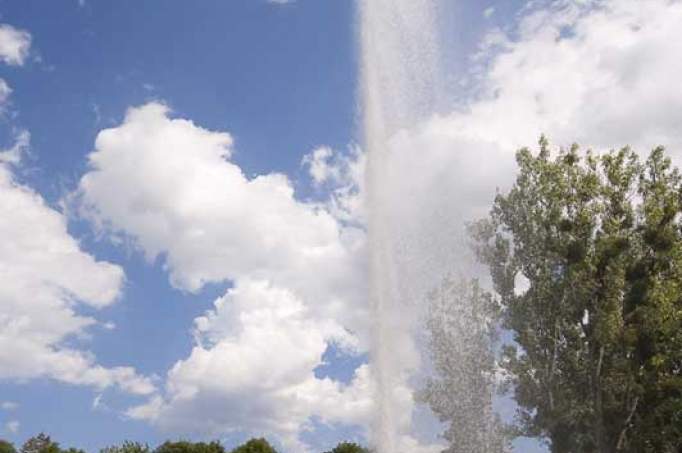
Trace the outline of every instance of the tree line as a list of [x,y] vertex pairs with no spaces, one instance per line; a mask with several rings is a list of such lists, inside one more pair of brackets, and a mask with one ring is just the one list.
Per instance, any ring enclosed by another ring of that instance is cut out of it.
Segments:
[[[167,441],[153,449],[146,444],[132,441],[125,441],[119,445],[113,445],[101,449],[99,453],[277,453],[276,449],[264,438],[253,438],[229,451],[219,441],[203,442],[192,442],[184,440],[176,441]],[[72,447],[64,449],[46,434],[42,433],[30,438],[17,450],[11,442],[0,439],[0,453],[86,453],[84,450]],[[331,450],[324,453],[370,453],[369,450],[355,443],[347,442],[341,442]]]

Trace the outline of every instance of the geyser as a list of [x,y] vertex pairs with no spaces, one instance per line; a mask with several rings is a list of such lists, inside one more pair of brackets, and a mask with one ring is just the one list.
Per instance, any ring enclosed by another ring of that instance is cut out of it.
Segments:
[[394,188],[402,182],[391,166],[392,140],[403,131],[410,129],[433,114],[437,97],[439,52],[436,22],[436,0],[358,0],[361,55],[361,87],[364,146],[368,159],[366,175],[370,253],[370,299],[373,315],[373,339],[371,357],[375,381],[376,414],[372,440],[378,453],[410,453],[401,438],[406,435],[411,414],[405,414],[405,398],[410,399],[408,380],[419,365],[420,359],[415,337],[418,318],[415,301],[423,296],[422,288],[414,284],[418,257],[414,253],[413,246],[400,221],[401,200],[396,199]]

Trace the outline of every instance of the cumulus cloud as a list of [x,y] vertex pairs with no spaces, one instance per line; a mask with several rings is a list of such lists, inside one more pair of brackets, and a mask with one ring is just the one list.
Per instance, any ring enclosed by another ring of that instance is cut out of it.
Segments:
[[145,394],[153,390],[152,384],[129,367],[106,368],[97,364],[93,356],[86,351],[65,345],[68,339],[83,335],[88,327],[96,323],[95,319],[77,314],[80,304],[97,309],[114,303],[120,293],[123,277],[123,269],[110,263],[99,261],[81,250],[76,240],[68,234],[64,216],[48,206],[40,196],[29,188],[16,182],[10,168],[0,162],[0,233],[3,238],[0,248],[0,379],[22,380],[40,377],[46,377],[72,384],[90,385],[99,388],[117,386],[127,392]]
[[32,37],[27,31],[21,30],[7,24],[0,24],[0,60],[7,64],[18,66],[23,65],[29,53]]
[[298,436],[316,418],[329,423],[351,423],[366,420],[368,408],[368,370],[359,368],[351,385],[316,377],[314,370],[321,364],[323,354],[331,344],[351,355],[366,348],[366,317],[363,285],[364,233],[358,226],[341,224],[322,204],[298,201],[286,175],[272,173],[249,178],[230,160],[234,145],[230,134],[206,130],[185,119],[171,118],[167,107],[156,102],[129,110],[121,126],[100,132],[89,160],[91,169],[81,179],[77,196],[81,212],[106,232],[124,238],[153,260],[161,256],[174,287],[196,292],[209,282],[231,282],[234,287],[214,303],[215,308],[195,320],[196,344],[188,358],[178,361],[168,373],[164,391],[127,413],[131,417],[149,420],[165,429],[220,433],[238,431],[270,433],[293,451],[305,449]]
[[354,285],[361,270],[356,261],[356,249],[363,245],[356,230],[339,227],[334,217],[319,206],[296,201],[291,183],[285,175],[274,173],[249,178],[229,159],[232,153],[232,137],[226,133],[208,131],[187,120],[169,118],[167,108],[155,102],[130,110],[121,126],[100,132],[89,160],[91,170],[81,179],[79,189],[84,214],[108,231],[128,237],[151,261],[161,254],[174,287],[196,292],[208,282],[222,282],[243,277],[262,278],[300,293],[309,301],[326,300],[331,304],[362,295],[362,288]]
[[529,10],[514,29],[506,33],[492,30],[494,46],[483,49],[477,58],[488,62],[480,80],[483,94],[464,111],[451,117],[452,122],[460,127],[462,136],[481,141],[492,142],[504,147],[525,145],[540,132],[545,132],[562,143],[575,141],[600,148],[606,148],[628,144],[645,150],[660,143],[679,150],[682,140],[678,126],[681,119],[682,93],[677,89],[674,74],[682,68],[682,33],[677,25],[682,18],[682,3],[663,0],[656,0],[644,3],[633,0],[580,2],[564,1],[554,2],[548,7]]
[[347,152],[343,153],[324,146],[316,149],[303,157],[302,164],[307,170],[315,186],[319,189],[324,189],[327,197],[326,207],[329,213],[335,217],[338,221],[363,226],[366,222],[365,202],[364,198],[365,190],[365,178],[366,156],[358,146],[352,146]]
[[351,384],[345,385],[327,378],[317,378],[314,372],[330,342],[343,342],[348,333],[331,320],[324,322],[312,316],[304,303],[288,290],[273,287],[263,281],[241,281],[215,304],[215,308],[195,321],[195,330],[199,340],[188,358],[175,364],[168,374],[166,398],[154,399],[147,404],[130,410],[129,415],[134,418],[151,419],[168,430],[182,430],[216,434],[228,432],[265,433],[274,435],[291,451],[307,451],[298,436],[314,416],[324,422],[353,424],[368,419],[371,407],[367,366],[359,367]]
[[331,148],[322,146],[318,148],[303,158],[302,163],[308,167],[310,175],[315,183],[319,185],[330,180],[337,180],[340,176],[338,167],[330,163],[331,158],[334,156],[334,152]]

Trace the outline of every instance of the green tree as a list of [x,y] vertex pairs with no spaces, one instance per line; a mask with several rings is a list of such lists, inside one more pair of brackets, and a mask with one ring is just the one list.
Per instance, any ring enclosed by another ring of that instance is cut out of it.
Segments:
[[22,446],[19,453],[60,453],[61,451],[57,442],[52,441],[50,437],[43,433],[39,433],[39,434],[28,439]]
[[17,453],[15,448],[13,444],[11,442],[1,439],[0,440],[0,453]]
[[495,346],[497,342],[497,323],[499,307],[490,293],[483,291],[476,280],[468,281],[462,278],[446,278],[437,289],[431,293],[428,314],[426,321],[433,373],[417,396],[419,400],[428,404],[433,412],[446,427],[443,437],[449,444],[443,453],[469,453],[473,452],[502,453],[508,451],[509,442],[503,425],[493,408],[493,398],[496,392]]
[[148,445],[137,442],[126,440],[120,445],[115,445],[106,447],[100,450],[100,453],[150,453],[150,449]]
[[244,444],[234,449],[231,453],[277,453],[275,449],[263,438],[259,438],[257,439],[252,439],[248,441]]
[[330,451],[325,453],[369,453],[369,450],[355,443],[345,442],[340,442],[336,447]]
[[68,449],[60,449],[61,453],[86,453],[84,450],[73,447],[69,447]]
[[181,441],[173,442],[167,441],[155,449],[154,453],[225,453],[225,450],[221,443],[217,441],[213,441],[209,443],[201,442],[197,442],[195,443],[187,441]]
[[470,225],[479,259],[487,264],[503,310],[503,325],[513,333],[515,343],[505,346],[502,364],[509,374],[519,409],[519,434],[548,438],[554,453],[679,452],[682,448],[682,232],[680,220],[682,193],[682,180],[661,147],[654,150],[643,164],[629,147],[598,156],[590,152],[582,153],[576,145],[552,157],[547,140],[542,137],[538,156],[523,148],[516,154],[520,172],[510,192],[497,196],[489,218]]

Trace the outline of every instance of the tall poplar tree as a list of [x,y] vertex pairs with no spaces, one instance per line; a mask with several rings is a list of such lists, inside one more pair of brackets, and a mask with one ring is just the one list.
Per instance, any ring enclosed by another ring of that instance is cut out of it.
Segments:
[[480,260],[488,266],[502,309],[503,325],[513,333],[514,342],[505,347],[501,364],[510,376],[519,410],[518,417],[520,434],[548,438],[553,453],[682,452],[682,223],[682,180],[662,148],[655,149],[643,163],[629,147],[601,155],[581,151],[577,145],[553,155],[546,139],[542,138],[538,155],[525,148],[517,152],[518,176],[510,192],[496,196],[489,218],[472,224],[470,229]]

